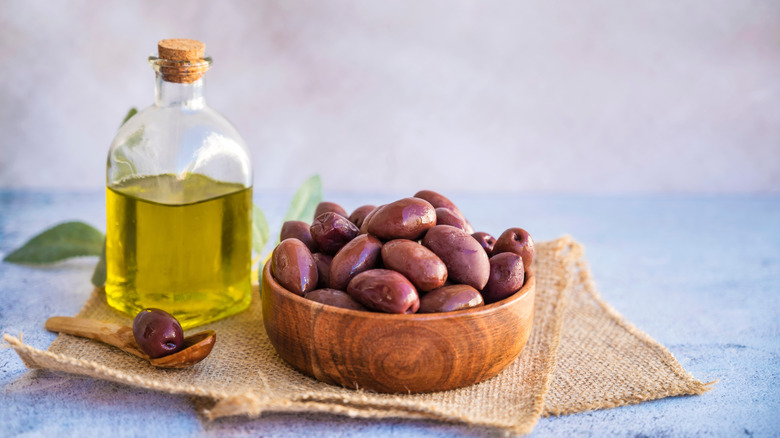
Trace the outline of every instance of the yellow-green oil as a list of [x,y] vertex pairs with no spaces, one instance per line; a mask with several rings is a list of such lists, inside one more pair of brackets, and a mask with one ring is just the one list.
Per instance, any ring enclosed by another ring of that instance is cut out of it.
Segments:
[[251,299],[251,205],[252,189],[239,184],[220,182],[199,174],[187,174],[183,179],[170,174],[136,178],[107,188],[107,230],[106,251],[107,271],[106,290],[107,302],[112,307],[134,317],[141,309],[153,307],[162,309],[174,315],[185,329],[207,323],[239,312],[248,307]]

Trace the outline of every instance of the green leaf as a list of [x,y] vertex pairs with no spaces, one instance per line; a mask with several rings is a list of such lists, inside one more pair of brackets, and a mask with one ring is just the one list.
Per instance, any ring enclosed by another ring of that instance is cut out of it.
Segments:
[[25,263],[36,264],[51,263],[73,257],[81,256],[100,255],[103,246],[104,236],[100,231],[82,222],[68,222],[60,224],[48,229],[31,239],[21,247],[6,256],[3,260],[14,263]]
[[284,222],[292,220],[297,220],[307,222],[312,222],[315,209],[322,200],[322,187],[321,180],[319,175],[313,175],[302,184],[295,194],[288,209]]
[[121,127],[123,125],[131,118],[136,114],[138,113],[138,110],[135,108],[131,108],[123,120],[121,125],[119,126]]
[[270,237],[270,233],[268,224],[264,214],[260,208],[255,204],[253,204],[252,236],[252,247],[257,254],[261,254],[263,249]]
[[97,287],[101,287],[105,285],[106,279],[106,243],[104,238],[103,244],[103,248],[101,252],[99,260],[94,269],[91,279],[92,284]]

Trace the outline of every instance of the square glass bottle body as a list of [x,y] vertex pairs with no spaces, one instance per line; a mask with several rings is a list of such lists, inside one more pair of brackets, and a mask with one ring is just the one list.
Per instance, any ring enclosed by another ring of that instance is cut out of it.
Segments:
[[[251,301],[251,244],[250,240],[252,189],[236,184],[218,182],[196,173],[179,180],[173,175],[147,176],[107,189],[107,241],[106,246],[107,268],[106,294],[109,305],[132,316],[146,307],[161,308],[174,315],[185,328],[201,325],[244,310]],[[174,189],[162,191],[161,186]]]

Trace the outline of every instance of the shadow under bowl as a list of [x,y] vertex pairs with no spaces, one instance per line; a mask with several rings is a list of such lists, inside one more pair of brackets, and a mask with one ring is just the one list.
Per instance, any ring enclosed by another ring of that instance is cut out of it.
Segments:
[[271,275],[270,261],[264,266],[261,284],[261,295],[264,326],[272,344],[280,356],[297,370],[322,382],[354,389],[361,389],[384,393],[424,393],[453,389],[475,384],[495,376],[513,362],[526,344],[532,328],[535,290],[535,277],[531,271],[526,273],[525,284],[517,293],[503,300],[483,307],[444,313],[414,314],[390,314],[344,309],[308,300],[285,289]]

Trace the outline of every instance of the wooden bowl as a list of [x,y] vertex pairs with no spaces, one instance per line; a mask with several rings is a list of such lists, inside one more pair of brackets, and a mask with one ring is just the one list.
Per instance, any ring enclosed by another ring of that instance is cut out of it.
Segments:
[[308,300],[283,288],[272,278],[269,261],[264,267],[261,290],[263,319],[266,331],[274,348],[283,359],[299,371],[326,383],[384,393],[421,393],[447,390],[475,384],[496,375],[514,361],[526,343],[532,327],[535,287],[533,272],[528,272],[522,289],[509,298],[483,307],[446,313],[398,315],[343,309]]

